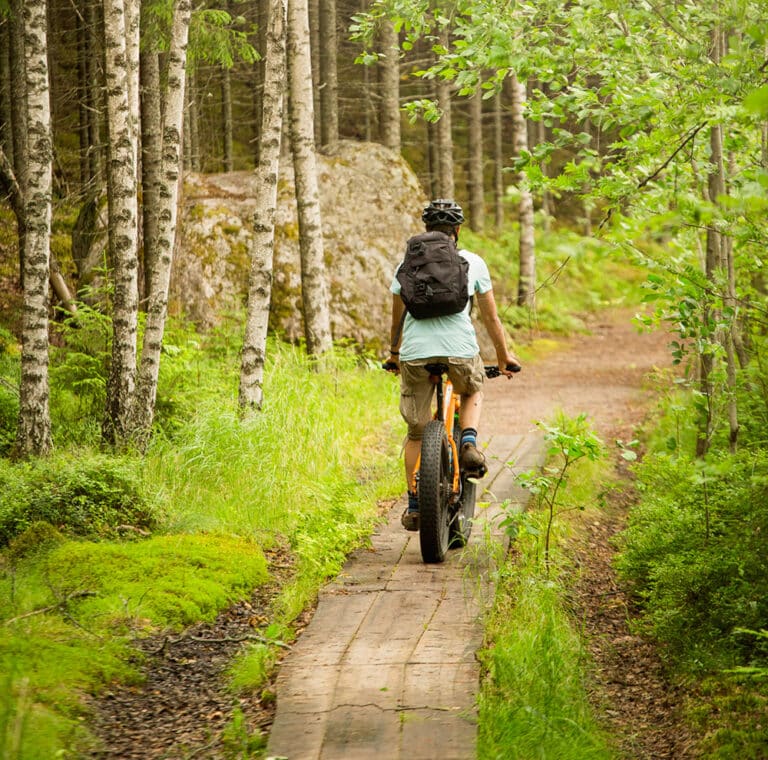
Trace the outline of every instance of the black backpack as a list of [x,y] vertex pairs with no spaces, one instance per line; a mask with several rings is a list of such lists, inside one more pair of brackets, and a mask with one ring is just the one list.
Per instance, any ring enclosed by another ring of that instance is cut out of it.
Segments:
[[464,309],[469,299],[468,284],[469,262],[459,254],[454,238],[440,231],[431,231],[414,236],[408,240],[405,256],[396,276],[401,288],[400,294],[407,310],[416,320],[460,313]]

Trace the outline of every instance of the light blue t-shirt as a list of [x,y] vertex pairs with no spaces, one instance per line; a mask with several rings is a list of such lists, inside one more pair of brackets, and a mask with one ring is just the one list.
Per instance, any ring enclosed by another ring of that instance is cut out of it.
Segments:
[[[418,320],[406,313],[400,349],[400,360],[408,361],[433,357],[442,357],[473,358],[479,351],[476,335],[470,316],[471,302],[469,302],[463,311],[452,315]],[[488,268],[483,259],[474,253],[460,249],[459,254],[469,262],[468,281],[469,295],[486,293],[493,288]],[[398,266],[390,288],[392,293],[399,294],[401,289],[396,277]]]

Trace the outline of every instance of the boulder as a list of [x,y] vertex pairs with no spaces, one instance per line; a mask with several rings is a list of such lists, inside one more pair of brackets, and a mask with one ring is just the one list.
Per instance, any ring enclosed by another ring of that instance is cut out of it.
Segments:
[[[332,332],[335,340],[346,339],[368,348],[379,349],[389,340],[390,302],[389,286],[395,266],[401,260],[407,237],[423,230],[419,213],[427,201],[414,173],[401,156],[378,144],[343,141],[334,155],[317,155],[325,257],[330,288]],[[242,312],[247,297],[255,176],[252,170],[219,174],[186,174],[180,216],[180,235],[172,276],[169,305],[170,312],[185,315],[204,328],[210,328],[228,314]],[[273,284],[271,304],[271,328],[292,342],[303,337],[298,224],[292,168],[288,159],[282,163],[278,187]]]

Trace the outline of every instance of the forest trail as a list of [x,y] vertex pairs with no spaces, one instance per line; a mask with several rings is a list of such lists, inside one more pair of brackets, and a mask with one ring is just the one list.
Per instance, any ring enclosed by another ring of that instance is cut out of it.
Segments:
[[[423,565],[416,535],[407,533],[399,525],[402,501],[391,509],[385,526],[373,537],[372,548],[353,555],[340,577],[323,591],[312,620],[281,667],[277,682],[277,709],[268,746],[268,756],[300,760],[384,760],[430,758],[468,760],[476,755],[475,699],[480,671],[474,654],[482,641],[481,611],[492,597],[492,557],[483,535],[489,533],[494,541],[505,540],[495,520],[505,499],[521,507],[525,496],[515,484],[515,473],[542,461],[542,442],[534,422],[549,419],[560,409],[569,415],[586,413],[606,441],[629,434],[644,415],[649,395],[644,379],[656,368],[670,366],[665,335],[638,333],[626,313],[605,317],[588,335],[568,340],[563,349],[525,368],[518,378],[488,382],[480,437],[487,443],[491,470],[482,485],[489,491],[478,500],[489,502],[466,550],[453,552],[444,565]],[[618,732],[632,734],[633,758],[684,757],[657,725],[645,741],[641,730],[656,721],[631,712],[651,708],[636,696],[627,703],[617,694],[611,713]],[[666,688],[641,672],[638,680],[654,699]],[[644,651],[639,669],[653,669],[652,656]],[[609,685],[613,678],[608,663],[598,677]],[[593,615],[598,637],[605,618]],[[598,556],[610,551],[607,532],[602,530],[605,546]],[[610,623],[610,633],[621,638],[623,633]],[[610,565],[601,565],[603,574],[610,573]],[[672,719],[667,699],[667,723]]]

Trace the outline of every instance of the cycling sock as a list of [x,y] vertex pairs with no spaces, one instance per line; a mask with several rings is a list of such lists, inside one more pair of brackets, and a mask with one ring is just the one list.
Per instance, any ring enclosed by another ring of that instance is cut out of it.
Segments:
[[461,441],[460,445],[463,447],[466,443],[469,443],[476,447],[477,443],[477,430],[473,428],[466,428],[462,430]]
[[418,496],[414,493],[408,492],[408,512],[419,512]]

